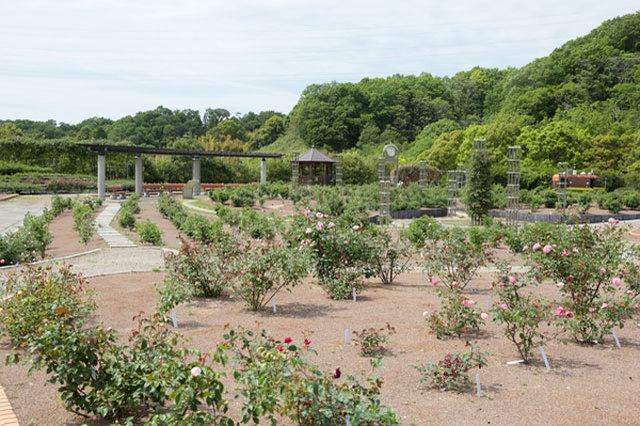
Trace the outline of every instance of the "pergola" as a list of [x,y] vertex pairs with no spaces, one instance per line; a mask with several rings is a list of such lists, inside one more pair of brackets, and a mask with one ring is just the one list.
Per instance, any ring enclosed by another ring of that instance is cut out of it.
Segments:
[[[336,161],[331,158],[312,147],[312,148],[297,157],[299,176],[298,183],[309,185],[329,185],[331,182],[331,172],[334,162]],[[321,169],[321,174],[317,173]]]
[[115,153],[126,153],[135,155],[135,193],[142,196],[143,184],[143,154],[154,155],[189,156],[193,158],[192,179],[197,182],[194,193],[199,195],[200,171],[200,157],[227,157],[250,158],[262,158],[261,164],[260,183],[267,183],[266,170],[266,158],[280,158],[283,154],[265,153],[252,153],[178,149],[158,148],[131,146],[108,145],[92,144],[78,144],[98,154],[98,195],[101,200],[105,200],[106,190],[106,155],[108,152]]

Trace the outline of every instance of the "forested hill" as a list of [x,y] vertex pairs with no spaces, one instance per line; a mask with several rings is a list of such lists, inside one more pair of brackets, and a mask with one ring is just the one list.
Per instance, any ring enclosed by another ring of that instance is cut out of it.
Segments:
[[288,116],[272,111],[231,115],[225,108],[207,109],[202,115],[196,110],[172,110],[161,107],[116,120],[91,118],[75,125],[20,120],[0,122],[0,140],[20,138],[33,140],[60,139],[157,146],[187,147],[225,150],[257,150],[287,152],[314,145],[329,152],[358,151],[350,156],[367,157],[371,168],[383,145],[392,142],[400,147],[402,162],[426,161],[432,167],[450,169],[467,162],[473,138],[485,136],[493,161],[494,178],[505,175],[507,145],[523,146],[524,179],[546,181],[558,161],[568,161],[582,171],[592,170],[602,173],[622,173],[636,186],[640,185],[640,113],[640,12],[607,21],[587,35],[566,43],[546,57],[538,59],[521,68],[498,69],[476,68],[448,77],[439,77],[424,73],[418,76],[395,75],[388,78],[366,78],[357,83],[314,84],[306,88]]
[[[290,114],[290,125],[283,139],[291,143],[297,140],[308,146],[313,145],[335,151],[343,151],[355,148],[364,153],[378,154],[384,144],[392,142],[400,146],[405,161],[425,160],[432,166],[448,169],[465,162],[473,137],[486,137],[497,164],[496,173],[501,172],[507,146],[518,144],[524,148],[526,166],[537,174],[550,173],[558,161],[576,162],[576,167],[600,170],[617,169],[627,172],[640,172],[640,132],[640,12],[607,21],[587,35],[566,43],[546,57],[538,59],[521,68],[497,69],[477,68],[459,73],[450,78],[440,78],[425,74],[418,76],[394,76],[384,79],[364,79],[358,83],[333,83],[308,86]],[[279,140],[274,146],[284,147]]]

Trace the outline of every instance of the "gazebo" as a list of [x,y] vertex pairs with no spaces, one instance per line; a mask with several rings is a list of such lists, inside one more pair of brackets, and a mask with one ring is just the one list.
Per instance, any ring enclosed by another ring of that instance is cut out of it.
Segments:
[[330,185],[331,183],[333,165],[336,161],[312,147],[311,149],[301,154],[297,157],[299,176],[298,184],[309,185]]

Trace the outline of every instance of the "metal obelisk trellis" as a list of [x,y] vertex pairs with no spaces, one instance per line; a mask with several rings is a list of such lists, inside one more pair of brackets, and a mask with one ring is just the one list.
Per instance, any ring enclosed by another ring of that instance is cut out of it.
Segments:
[[291,162],[292,166],[292,174],[291,181],[293,185],[298,185],[299,183],[299,167],[298,152],[293,150],[292,154],[292,158]]
[[457,200],[456,198],[458,190],[458,176],[459,170],[447,170],[448,184],[448,207],[447,214],[450,216],[455,216],[457,209]]
[[507,166],[507,226],[517,226],[518,218],[519,196],[521,165],[521,148],[518,146],[508,147]]
[[562,214],[565,214],[567,199],[567,189],[569,169],[568,162],[558,162],[558,175],[557,198],[557,207],[562,209]]
[[390,221],[390,201],[391,181],[386,175],[385,165],[386,163],[385,158],[379,158],[379,163],[378,176],[380,199],[378,220],[379,224],[388,224]]
[[342,153],[337,155],[337,160],[335,166],[335,185],[337,186],[341,186],[343,181],[342,170],[343,172],[343,157]]
[[426,184],[426,168],[425,161],[420,161],[419,170],[419,185],[423,188]]
[[[486,139],[473,139],[473,155],[483,157],[481,158],[486,158],[487,153],[486,150]],[[471,216],[472,225],[481,225],[482,218],[478,217]]]
[[465,169],[464,171],[464,165],[462,164],[458,164],[457,175],[458,188],[459,190],[463,188],[466,182],[466,175],[467,173]]

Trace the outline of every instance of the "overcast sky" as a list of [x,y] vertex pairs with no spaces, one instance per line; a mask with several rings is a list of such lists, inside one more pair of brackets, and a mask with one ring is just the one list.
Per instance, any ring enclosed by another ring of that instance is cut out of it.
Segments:
[[281,0],[96,0],[58,1],[0,0],[0,119],[53,119],[73,124],[91,116],[117,118],[161,105],[173,109],[223,107],[232,113],[274,109],[288,114],[307,85],[333,81],[356,82],[363,78],[426,73],[445,77],[476,66],[505,68],[509,66],[519,67],[538,57],[545,56],[565,42],[586,34],[605,20],[639,10],[638,0],[551,0],[517,1],[498,0],[380,1],[327,0],[309,1]]

